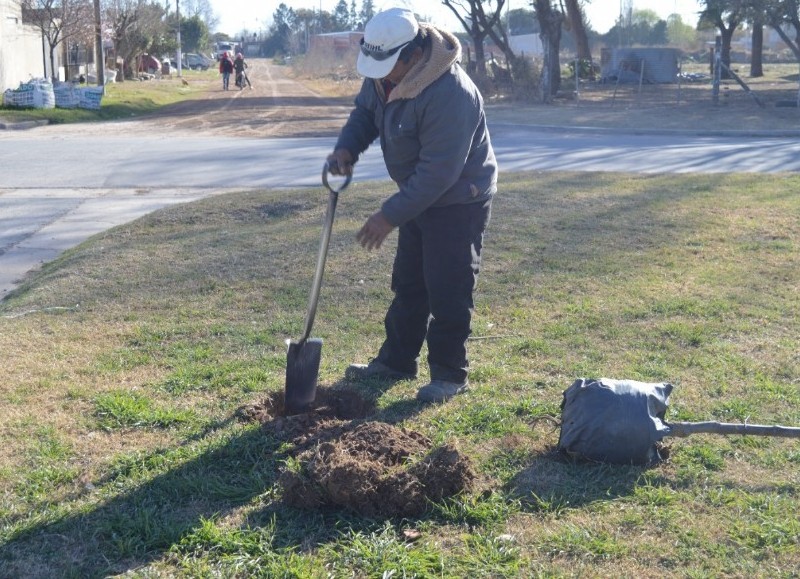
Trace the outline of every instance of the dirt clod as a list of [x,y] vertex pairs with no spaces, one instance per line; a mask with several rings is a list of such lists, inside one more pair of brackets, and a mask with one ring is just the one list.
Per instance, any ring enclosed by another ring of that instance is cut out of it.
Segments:
[[314,405],[308,413],[283,417],[282,394],[275,395],[241,413],[245,419],[259,421],[267,434],[289,444],[287,455],[296,459],[280,475],[278,481],[286,504],[299,508],[310,509],[328,507],[343,508],[367,517],[409,517],[421,515],[428,509],[432,501],[438,501],[472,489],[477,476],[470,460],[453,445],[434,446],[430,440],[418,432],[378,421],[368,419],[374,411],[374,406],[352,391],[319,389]]

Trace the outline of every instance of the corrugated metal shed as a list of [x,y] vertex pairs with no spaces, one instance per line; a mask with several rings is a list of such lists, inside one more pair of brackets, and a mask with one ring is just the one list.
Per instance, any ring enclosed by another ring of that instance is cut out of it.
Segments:
[[603,63],[603,78],[612,81],[619,78],[619,82],[638,82],[640,78],[646,83],[675,83],[677,78],[680,50],[675,48],[657,47],[627,47],[613,49],[609,63]]

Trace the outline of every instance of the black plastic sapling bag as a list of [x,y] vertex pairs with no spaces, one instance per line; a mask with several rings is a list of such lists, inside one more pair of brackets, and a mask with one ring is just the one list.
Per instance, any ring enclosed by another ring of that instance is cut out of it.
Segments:
[[557,449],[573,457],[616,464],[648,465],[662,460],[657,443],[670,431],[664,420],[672,385],[668,383],[647,383],[630,380],[598,379],[579,378],[563,393],[561,430]]

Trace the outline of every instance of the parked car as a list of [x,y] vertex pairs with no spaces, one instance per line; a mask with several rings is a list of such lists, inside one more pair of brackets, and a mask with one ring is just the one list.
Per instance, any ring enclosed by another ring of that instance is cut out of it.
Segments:
[[194,70],[207,70],[211,66],[212,62],[201,54],[188,53],[183,55],[182,64],[184,68],[188,68]]

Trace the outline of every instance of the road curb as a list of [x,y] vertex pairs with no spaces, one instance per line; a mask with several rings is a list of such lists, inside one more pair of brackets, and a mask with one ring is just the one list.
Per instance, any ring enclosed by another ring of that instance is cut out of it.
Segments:
[[49,125],[49,120],[45,119],[36,120],[13,122],[8,122],[0,121],[0,130],[23,130],[45,125]]

